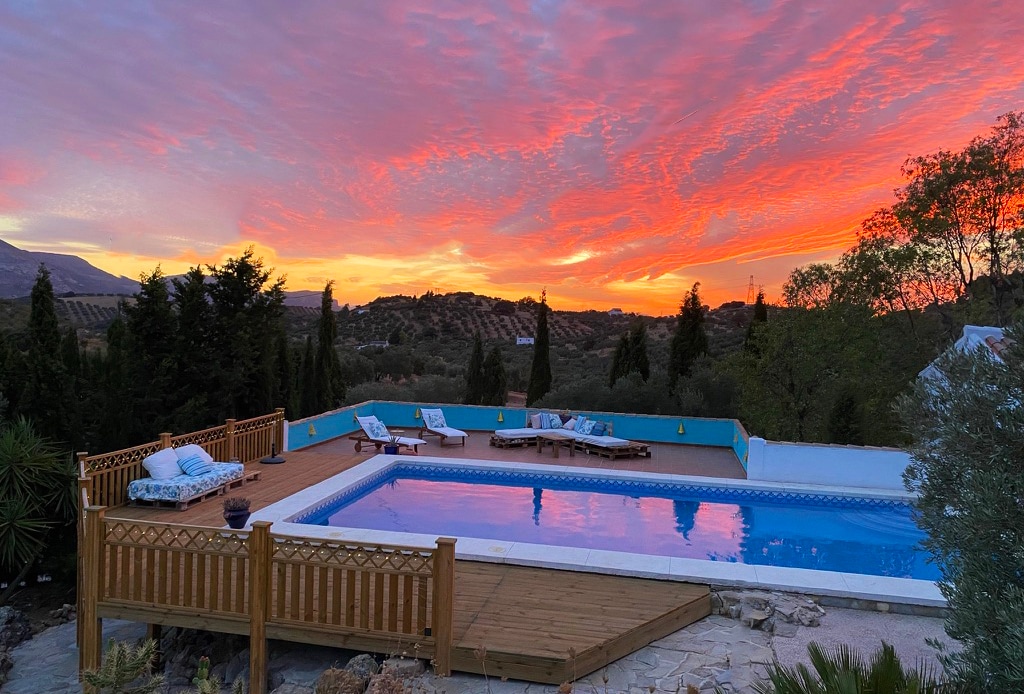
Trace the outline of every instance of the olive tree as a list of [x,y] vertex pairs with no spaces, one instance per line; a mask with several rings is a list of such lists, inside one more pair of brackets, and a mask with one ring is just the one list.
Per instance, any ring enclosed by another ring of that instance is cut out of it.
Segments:
[[1020,464],[1024,445],[1024,360],[1020,342],[1024,337],[1024,324],[1017,324],[1011,332],[1017,343],[996,357],[987,346],[969,353],[950,351],[937,363],[942,376],[920,380],[898,405],[912,438],[911,461],[904,476],[907,489],[917,494],[918,523],[928,535],[922,544],[931,552],[943,575],[938,584],[949,605],[945,631],[964,646],[961,651],[943,654],[943,663],[950,671],[974,683],[978,691],[1024,691],[1024,467]]

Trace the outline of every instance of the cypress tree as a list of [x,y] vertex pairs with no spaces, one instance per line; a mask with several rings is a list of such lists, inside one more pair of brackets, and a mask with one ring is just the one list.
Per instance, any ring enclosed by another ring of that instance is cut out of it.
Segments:
[[478,331],[474,337],[474,342],[469,361],[467,365],[465,377],[466,385],[464,396],[464,404],[477,405],[482,403],[484,387],[484,375],[483,368],[484,356],[481,336]]
[[40,265],[31,293],[31,305],[29,321],[29,349],[25,359],[27,368],[25,390],[21,400],[21,412],[32,420],[43,437],[59,440],[66,440],[66,373],[61,357],[61,338],[54,303],[54,294],[49,272],[44,265]]
[[317,401],[315,381],[316,376],[314,350],[311,336],[307,336],[301,364],[300,390],[299,401],[300,418],[307,417],[317,413]]
[[500,348],[495,346],[488,354],[483,364],[483,389],[481,405],[504,406],[507,398],[507,377]]
[[631,360],[630,350],[631,348],[631,342],[629,332],[622,334],[613,356],[610,372],[609,381],[609,387],[613,387],[618,379],[626,375],[629,371],[629,367]]
[[82,425],[83,421],[82,400],[84,383],[83,378],[82,361],[77,332],[73,327],[69,327],[62,340],[61,349],[61,358],[66,376],[65,394],[66,418],[65,429],[68,435],[68,442],[72,450],[80,450],[82,441],[83,429]]
[[647,336],[646,325],[641,318],[634,325],[629,336],[629,352],[630,360],[628,373],[634,371],[640,374],[642,380],[646,382],[650,376],[650,365],[647,347]]
[[136,414],[140,419],[141,428],[154,434],[167,428],[167,418],[175,406],[174,398],[178,376],[173,367],[177,359],[175,353],[176,319],[165,277],[159,266],[150,274],[141,274],[140,289],[134,296],[135,302],[123,306],[130,347],[126,355],[130,360],[133,387],[137,404]]
[[537,321],[531,370],[527,390],[526,405],[530,406],[546,394],[551,388],[552,378],[550,362],[550,340],[548,324],[548,314],[550,310],[546,303],[546,289],[541,293],[541,300],[537,306]]
[[753,315],[747,331],[744,343],[744,347],[748,352],[756,349],[752,340],[756,329],[760,325],[767,322],[767,308],[765,302],[763,291],[759,291],[755,300]]
[[175,408],[172,416],[173,426],[167,427],[173,431],[192,431],[214,421],[216,414],[209,404],[217,399],[217,380],[211,377],[217,370],[215,351],[211,343],[212,308],[208,298],[205,275],[200,267],[193,267],[181,278],[172,280],[172,300],[178,318],[173,358],[175,363],[173,385],[175,392],[172,399]]
[[671,342],[668,370],[670,392],[674,392],[679,378],[687,376],[694,361],[700,356],[707,353],[708,341],[704,326],[704,311],[699,294],[699,283],[695,283],[681,305],[677,320],[677,326]]
[[334,409],[341,401],[344,396],[344,386],[341,380],[340,362],[334,345],[337,335],[337,321],[333,309],[333,281],[328,281],[322,293],[320,315],[318,323],[318,336],[314,367],[316,408],[317,412],[325,412]]

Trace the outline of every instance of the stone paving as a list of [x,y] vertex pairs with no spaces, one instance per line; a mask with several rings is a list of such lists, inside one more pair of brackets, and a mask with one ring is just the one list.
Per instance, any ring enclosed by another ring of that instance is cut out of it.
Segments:
[[[765,674],[764,664],[778,657],[786,665],[801,659],[810,640],[850,643],[869,653],[880,645],[874,633],[865,638],[864,630],[870,626],[894,644],[902,657],[911,663],[931,652],[924,643],[925,638],[944,638],[941,619],[862,612],[832,608],[820,627],[799,627],[795,636],[785,637],[750,628],[734,618],[713,615],[672,634],[574,683],[575,692],[646,694],[685,692],[691,684],[704,693],[719,685],[725,692],[752,693],[752,683]],[[80,691],[76,675],[75,626],[73,622],[46,630],[11,651],[14,666],[3,689],[4,694],[51,694]],[[275,694],[312,694],[315,680],[322,670],[346,661],[351,653],[330,649],[304,646],[279,650],[269,664]],[[459,674],[443,679],[426,674],[406,680],[409,690],[417,694],[555,694],[559,687]],[[107,620],[104,637],[124,640],[144,637],[144,626],[139,624]],[[173,692],[188,690],[174,687]]]

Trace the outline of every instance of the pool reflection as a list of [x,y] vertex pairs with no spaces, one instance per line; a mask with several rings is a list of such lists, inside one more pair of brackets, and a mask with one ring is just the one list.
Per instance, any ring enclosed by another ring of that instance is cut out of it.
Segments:
[[636,496],[587,490],[401,478],[398,483],[386,482],[343,507],[329,510],[320,518],[308,520],[325,525],[480,538],[734,562],[929,579],[937,579],[937,571],[925,562],[926,554],[915,547],[922,535],[913,523],[907,510],[819,507],[754,502],[732,503],[682,497]]

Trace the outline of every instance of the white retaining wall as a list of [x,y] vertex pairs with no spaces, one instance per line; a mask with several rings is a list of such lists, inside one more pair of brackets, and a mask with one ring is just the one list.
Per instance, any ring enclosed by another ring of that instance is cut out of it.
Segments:
[[750,437],[747,464],[747,479],[751,480],[851,487],[864,487],[905,491],[901,475],[910,461],[909,454],[899,449],[820,444],[791,443],[768,441],[758,437]]

